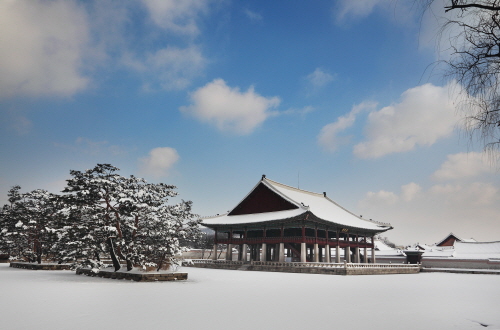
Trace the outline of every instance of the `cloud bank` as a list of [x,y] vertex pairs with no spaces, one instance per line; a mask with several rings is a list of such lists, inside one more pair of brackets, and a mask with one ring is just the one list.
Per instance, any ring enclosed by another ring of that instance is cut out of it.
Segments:
[[401,96],[401,101],[374,111],[374,103],[363,103],[355,107],[346,115],[338,118],[336,122],[325,125],[318,136],[318,143],[329,151],[335,151],[338,146],[338,134],[352,125],[361,111],[360,109],[370,109],[364,129],[365,139],[354,146],[353,152],[358,158],[367,159],[379,158],[389,154],[409,151],[419,146],[431,146],[439,140],[450,136],[457,124],[458,120],[455,109],[453,91],[459,90],[455,83],[451,83],[443,87],[427,84],[412,88],[404,92]]
[[[448,155],[447,159],[431,177],[442,181],[425,188],[414,182],[402,186],[399,192],[388,191],[384,190],[367,192],[364,198],[357,204],[365,214],[369,214],[378,220],[390,222],[401,237],[414,237],[419,232],[423,239],[433,239],[424,243],[432,244],[450,232],[455,232],[458,236],[471,237],[481,240],[480,234],[487,228],[500,234],[497,223],[500,212],[500,192],[497,186],[496,175],[485,159],[481,154],[473,152],[468,155],[463,153]],[[397,242],[401,244],[408,244],[416,242]]]
[[83,8],[73,1],[58,1],[20,0],[18,1],[0,1],[0,24],[3,28],[0,37],[0,97],[10,97],[16,95],[38,96],[43,95],[69,96],[87,87],[90,79],[83,73],[83,63],[86,55],[85,50],[89,45],[90,34],[88,18]]

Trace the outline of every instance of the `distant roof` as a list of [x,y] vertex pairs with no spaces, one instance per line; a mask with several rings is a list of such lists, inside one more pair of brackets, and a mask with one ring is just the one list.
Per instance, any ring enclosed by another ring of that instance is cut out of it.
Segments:
[[446,243],[447,241],[452,240],[454,241],[452,242],[451,242],[450,246],[454,244],[452,243],[456,241],[463,242],[476,242],[476,240],[472,238],[468,239],[463,239],[459,237],[451,232],[451,233],[442,240],[434,245],[439,246],[440,246]]
[[[213,217],[202,218],[203,224],[210,226],[218,225],[243,224],[247,224],[287,219],[294,218],[303,214],[310,212],[319,219],[343,226],[368,230],[376,232],[382,232],[393,228],[391,225],[386,223],[381,223],[363,218],[358,216],[342,207],[329,198],[323,193],[314,193],[289,186],[270,180],[264,176],[252,190],[234,209],[227,213]],[[246,214],[238,214],[232,215],[234,210],[242,205],[245,201],[260,185],[264,185],[281,198],[293,205],[293,208],[284,210]]]
[[457,240],[454,244],[454,246],[444,246],[446,247],[434,246],[431,250],[426,250],[423,256],[425,257],[429,257],[465,259],[500,259],[500,241],[486,242],[461,242]]
[[460,242],[456,241],[454,246],[455,252],[455,257],[470,258],[475,258],[479,257],[486,258],[500,258],[500,241],[488,242]]

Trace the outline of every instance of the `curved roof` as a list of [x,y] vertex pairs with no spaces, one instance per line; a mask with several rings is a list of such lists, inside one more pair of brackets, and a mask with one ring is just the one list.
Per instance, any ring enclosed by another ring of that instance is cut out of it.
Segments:
[[238,225],[287,219],[296,217],[309,211],[315,216],[320,219],[337,225],[379,232],[382,232],[393,228],[390,224],[379,223],[356,215],[342,207],[329,198],[324,194],[315,193],[302,190],[267,179],[264,175],[262,179],[252,190],[238,205],[244,202],[247,197],[261,184],[263,184],[282,198],[298,207],[290,210],[256,213],[237,215],[229,215],[231,212],[218,216],[206,218],[202,219],[202,223],[209,226],[222,225],[226,226],[233,224]]

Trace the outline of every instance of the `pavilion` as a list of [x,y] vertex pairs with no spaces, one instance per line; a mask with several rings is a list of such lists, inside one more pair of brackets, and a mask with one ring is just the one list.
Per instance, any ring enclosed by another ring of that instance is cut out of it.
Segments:
[[[226,244],[226,260],[233,260],[233,247],[238,251],[237,260],[241,261],[312,262],[338,263],[343,262],[367,263],[368,259],[375,264],[374,236],[393,228],[390,224],[381,223],[358,216],[342,207],[327,197],[325,193],[320,194],[302,190],[270,180],[264,174],[261,179],[239,204],[227,213],[202,219],[202,225],[215,230],[215,237],[213,258],[217,259],[217,245]],[[371,249],[371,258],[367,258],[367,249]]]

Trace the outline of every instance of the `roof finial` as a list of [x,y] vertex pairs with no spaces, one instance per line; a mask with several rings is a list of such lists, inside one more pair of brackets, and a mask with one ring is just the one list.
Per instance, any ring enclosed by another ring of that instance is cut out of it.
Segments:
[[265,173],[264,175],[263,173],[261,180],[264,180],[266,177]]

